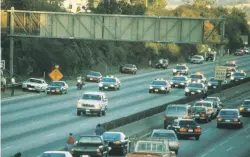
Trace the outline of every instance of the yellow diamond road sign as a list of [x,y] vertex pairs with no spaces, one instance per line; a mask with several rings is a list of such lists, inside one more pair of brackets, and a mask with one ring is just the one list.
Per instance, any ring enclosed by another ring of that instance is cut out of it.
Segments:
[[63,75],[58,69],[54,69],[49,75],[50,78],[54,81],[59,81],[63,76]]
[[216,66],[215,68],[214,79],[217,80],[226,80],[227,67],[221,66]]

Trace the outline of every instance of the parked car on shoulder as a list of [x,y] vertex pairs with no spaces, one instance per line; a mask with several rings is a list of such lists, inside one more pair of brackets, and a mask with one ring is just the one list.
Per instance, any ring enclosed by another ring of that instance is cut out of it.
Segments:
[[235,56],[241,56],[245,54],[244,50],[242,49],[236,49],[236,51],[234,53]]
[[108,99],[105,93],[101,92],[84,92],[80,99],[78,100],[77,109],[77,116],[80,116],[82,114],[97,114],[100,118],[103,114],[105,117],[108,107]]
[[43,153],[40,157],[73,157],[71,153],[67,151],[47,151]]
[[29,79],[23,82],[22,84],[22,88],[25,92],[26,90],[29,91],[42,92],[46,91],[48,85],[46,81],[43,79],[33,78],[29,78]]
[[179,147],[179,143],[176,133],[172,130],[158,129],[154,129],[151,134],[150,137],[150,138],[155,139],[164,139],[169,141],[169,146],[171,151],[175,151],[176,156],[178,153]]
[[68,84],[64,81],[54,81],[50,82],[50,83],[46,90],[47,94],[67,94],[68,90]]
[[120,66],[120,71],[121,73],[125,73],[136,74],[138,69],[137,70],[137,66],[133,64],[125,64]]
[[108,154],[111,149],[111,147],[109,147],[107,142],[105,142],[102,136],[80,136],[79,140],[77,142],[76,140],[76,145],[71,148],[71,150],[73,157],[82,157],[82,155],[88,156],[101,157],[107,157]]
[[169,61],[166,59],[159,59],[155,65],[155,68],[162,69],[167,69],[169,64]]
[[176,156],[175,152],[170,150],[169,145],[169,141],[168,140],[158,139],[146,139],[142,140],[138,140],[135,145],[134,150],[133,152],[127,154],[126,157],[143,157],[147,156],[154,157],[176,157]]
[[103,138],[106,143],[107,141],[110,148],[111,146],[111,151],[109,152],[117,152],[122,155],[126,155],[127,151],[129,147],[129,142],[130,144],[128,137],[126,137],[126,135],[122,132],[106,132],[103,134]]
[[91,71],[87,73],[86,80],[84,81],[96,82],[100,82],[101,78],[102,78],[102,74],[99,72]]
[[195,55],[190,58],[190,62],[194,64],[203,64],[204,60],[205,60],[203,56],[199,55]]

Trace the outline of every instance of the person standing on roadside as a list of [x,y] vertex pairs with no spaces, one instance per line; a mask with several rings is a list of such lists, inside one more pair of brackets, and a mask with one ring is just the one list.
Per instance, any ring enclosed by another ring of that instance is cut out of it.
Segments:
[[66,147],[67,151],[70,151],[72,147],[72,145],[73,147],[75,142],[72,132],[71,134],[70,132],[69,137],[66,143]]
[[16,82],[15,81],[15,76],[13,75],[11,79],[11,83],[12,87],[11,96],[14,96],[14,87]]
[[2,91],[5,92],[6,88],[6,81],[5,77],[2,76],[1,80],[2,86]]
[[99,123],[96,127],[95,132],[96,135],[102,136],[105,131],[104,127],[100,124]]

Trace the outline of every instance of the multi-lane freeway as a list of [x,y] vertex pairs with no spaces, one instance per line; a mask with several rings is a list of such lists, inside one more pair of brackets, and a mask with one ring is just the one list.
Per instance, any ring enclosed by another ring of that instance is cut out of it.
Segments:
[[[136,75],[123,75],[120,77],[121,83],[121,90],[106,92],[109,99],[109,109],[105,117],[82,116],[80,117],[76,116],[76,103],[83,91],[76,90],[73,86],[69,91],[67,95],[56,95],[48,96],[43,93],[37,96],[10,99],[6,100],[2,100],[2,134],[1,138],[2,142],[2,157],[8,157],[19,151],[25,155],[23,156],[33,157],[38,155],[45,151],[64,147],[69,131],[78,136],[82,134],[92,134],[97,123],[102,123],[121,117],[129,115],[148,108],[179,99],[184,97],[184,89],[173,89],[168,95],[156,94],[149,94],[148,89],[149,83],[154,79],[160,77],[171,78],[173,65],[166,70],[156,70],[152,72],[144,73],[139,73]],[[202,65],[194,65],[188,64],[190,71],[195,72],[200,71],[204,73],[207,78],[213,76],[213,62],[206,62]],[[235,59],[240,69],[244,69],[247,73],[250,72],[249,60],[250,56],[236,57],[229,57]],[[84,90],[91,91],[98,91],[98,84],[92,83],[85,86]],[[214,132],[210,136],[216,136],[223,138],[222,134]],[[213,145],[208,143],[208,148],[213,148]],[[197,142],[197,148],[199,145]]]

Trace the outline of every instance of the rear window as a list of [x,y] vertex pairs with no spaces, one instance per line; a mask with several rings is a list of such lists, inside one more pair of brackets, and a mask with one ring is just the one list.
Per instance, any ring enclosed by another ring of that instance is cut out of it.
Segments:
[[100,73],[96,72],[88,72],[87,76],[88,75],[95,76],[100,76]]
[[197,124],[193,121],[183,121],[183,120],[179,122],[179,125],[182,126],[188,126],[186,125],[191,126],[196,126]]
[[187,112],[186,107],[168,107],[167,110],[167,114],[186,114]]
[[113,141],[117,140],[121,140],[121,135],[117,133],[104,133],[103,136],[104,140],[115,140]]
[[231,111],[223,110],[225,111],[221,111],[219,115],[222,116],[238,116],[238,112],[236,111]]
[[164,138],[162,139],[166,138],[171,139],[176,139],[176,137],[174,133],[169,133],[165,132],[167,133],[161,132],[154,132],[151,137],[154,138]]
[[176,66],[176,69],[181,70],[185,70],[187,68],[184,66]]
[[197,103],[193,106],[199,106],[212,107],[212,104],[210,103]]
[[166,85],[166,82],[164,81],[154,81],[153,80],[152,85]]
[[248,101],[244,101],[243,103],[243,106],[250,106],[250,101],[246,100]]
[[99,137],[91,137],[85,136],[87,137],[80,137],[79,142],[80,143],[102,143],[101,138]]
[[173,77],[172,80],[174,80],[185,81],[185,77]]
[[190,78],[201,79],[202,79],[202,75],[190,75]]
[[61,153],[44,153],[43,152],[42,157],[66,157],[66,155]]
[[34,79],[29,79],[29,82],[38,83],[42,83],[44,81],[40,80]]

